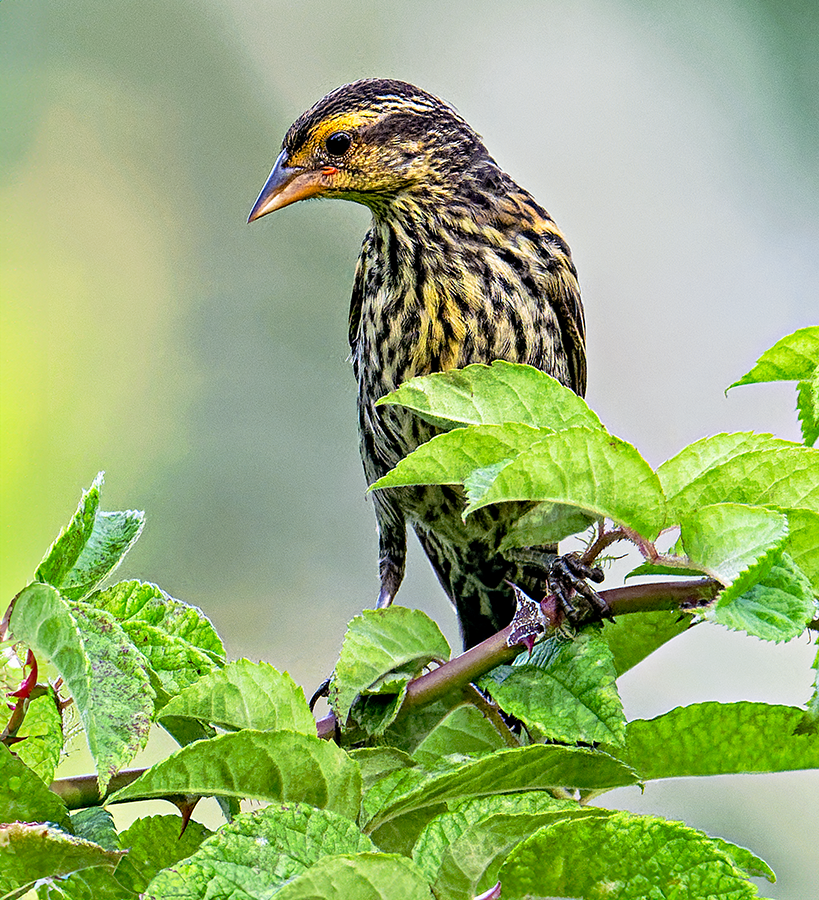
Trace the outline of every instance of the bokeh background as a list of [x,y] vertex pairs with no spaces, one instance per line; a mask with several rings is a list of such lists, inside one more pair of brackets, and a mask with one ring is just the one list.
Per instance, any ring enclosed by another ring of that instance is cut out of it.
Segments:
[[[793,384],[723,390],[780,337],[819,318],[819,6],[811,0],[728,0],[679,4],[633,0],[526,2],[283,3],[260,0],[159,0],[55,3],[7,0],[0,4],[2,260],[0,554],[3,598],[21,588],[99,468],[108,471],[103,507],[147,509],[146,533],[122,569],[205,609],[225,637],[231,655],[270,660],[310,690],[331,670],[347,620],[376,597],[376,534],[357,455],[353,381],[346,355],[346,318],[353,267],[370,214],[350,203],[299,204],[247,228],[244,222],[292,119],[333,86],[375,74],[410,80],[451,101],[482,135],[495,159],[548,208],[568,236],[580,274],[588,320],[589,401],[612,431],[636,444],[653,465],[705,434],[751,428],[798,440]],[[819,775],[812,773],[659,782],[607,795],[602,802],[669,816],[754,848],[781,877],[766,897],[816,897]],[[675,641],[622,681],[628,716],[654,716],[677,705],[711,699],[803,703],[810,694],[812,649],[806,639],[778,647],[704,626]],[[416,547],[400,601],[429,611],[458,645],[454,615]]]

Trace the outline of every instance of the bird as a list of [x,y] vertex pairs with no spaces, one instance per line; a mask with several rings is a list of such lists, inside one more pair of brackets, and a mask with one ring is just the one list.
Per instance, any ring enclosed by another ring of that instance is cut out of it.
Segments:
[[[547,211],[493,160],[479,135],[451,105],[412,84],[394,79],[368,78],[337,87],[300,115],[286,132],[276,162],[249,215],[248,223],[307,198],[336,198],[366,205],[373,216],[356,265],[350,305],[348,337],[357,390],[359,445],[367,484],[371,485],[438,430],[404,408],[375,403],[412,377],[501,359],[542,369],[582,397],[586,389],[585,321],[577,273],[567,241]],[[418,486],[372,491],[379,538],[379,607],[390,606],[405,575],[408,525],[413,528],[442,586],[456,609],[465,650],[476,645],[509,624],[515,610],[515,585],[532,598],[549,590],[550,573],[562,572],[572,585],[589,573],[576,565],[556,566],[556,547],[531,548],[526,554],[500,550],[502,538],[524,509],[520,502],[488,506],[463,520],[464,494],[458,486]]]

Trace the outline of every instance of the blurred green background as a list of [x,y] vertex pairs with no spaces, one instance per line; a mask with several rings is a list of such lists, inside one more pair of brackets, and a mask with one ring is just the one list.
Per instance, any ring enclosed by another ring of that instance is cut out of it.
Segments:
[[[815,2],[454,2],[304,4],[238,0],[48,3],[43,0],[5,0],[0,4],[2,269],[0,522],[2,597],[19,591],[99,468],[107,471],[104,508],[146,508],[149,525],[123,569],[205,609],[226,639],[231,655],[271,660],[311,690],[331,671],[346,621],[376,597],[376,534],[357,455],[353,381],[346,355],[346,317],[353,267],[370,214],[350,203],[299,204],[248,228],[244,221],[293,118],[332,87],[359,77],[379,75],[408,79],[452,102],[481,134],[495,159],[550,210],[571,242],[583,286],[589,334],[589,401],[607,425],[657,464],[689,442],[715,431],[755,429],[798,440],[792,384],[724,390],[782,335],[819,320],[819,5]],[[781,875],[765,896],[802,899],[816,895],[817,773],[659,783],[606,796],[611,804],[674,817],[756,849]],[[781,648],[703,627],[675,642],[623,680],[628,715],[653,716],[682,703],[713,699],[803,703],[809,695],[812,649],[805,639]],[[458,645],[454,616],[416,547],[400,601],[429,611]]]

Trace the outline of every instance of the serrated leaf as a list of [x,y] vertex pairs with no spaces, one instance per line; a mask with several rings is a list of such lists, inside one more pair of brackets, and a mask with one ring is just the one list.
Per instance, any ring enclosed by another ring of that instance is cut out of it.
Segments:
[[382,694],[376,693],[358,697],[352,707],[350,718],[370,737],[383,735],[397,717],[406,696],[408,685],[413,676],[405,673],[401,679],[392,679],[388,682],[380,686],[387,692]]
[[96,844],[78,838],[45,824],[32,824],[14,823],[0,825],[0,845],[3,849],[3,864],[0,868],[0,891],[3,895],[27,886],[32,886],[40,879],[66,875],[91,866],[103,866],[112,871],[123,855],[121,851],[108,851]]
[[624,576],[624,580],[634,577],[643,576],[665,576],[684,577],[688,578],[695,577],[701,577],[704,573],[703,569],[689,568],[683,565],[679,566],[668,564],[657,564],[649,562],[644,562],[637,566]]
[[773,437],[773,435],[750,432],[739,432],[735,433],[722,433],[701,439],[687,446],[674,456],[662,463],[657,470],[657,474],[669,503],[670,510],[675,507],[675,498],[686,486],[711,469],[716,468],[733,458],[749,452],[761,450],[787,449],[795,447],[794,443]]
[[[665,463],[657,470],[669,500],[670,520],[676,523],[682,518],[705,505],[725,502],[785,508],[803,508],[819,512],[819,450],[793,444],[785,447],[771,447],[739,453],[697,473],[691,480],[679,486],[676,482],[668,484],[664,476],[672,470],[664,471]],[[680,466],[676,464],[678,469],[673,475],[681,475]]]
[[67,809],[63,803],[30,768],[14,755],[4,744],[0,744],[0,785],[4,786],[0,794],[0,821],[5,822],[23,821],[34,822],[53,822],[70,830],[71,826]]
[[174,865],[195,853],[205,839],[213,832],[191,818],[184,826],[180,815],[156,815],[137,819],[119,837],[121,847],[129,852],[115,870],[116,878],[136,895],[141,895],[153,877],[161,870]]
[[819,650],[811,666],[815,671],[813,692],[807,704],[807,708],[802,719],[795,729],[796,734],[815,735],[819,734]]
[[615,895],[620,900],[642,900],[667,897],[720,900],[743,900],[757,896],[757,890],[720,844],[703,833],[680,823],[649,816],[638,816],[618,811],[609,816],[562,820],[542,828],[511,852],[499,875],[504,891],[515,897],[606,897]]
[[460,838],[468,829],[489,817],[497,815],[518,816],[528,818],[534,816],[549,816],[579,808],[578,801],[554,798],[546,791],[529,791],[517,793],[498,794],[474,798],[453,804],[452,808],[430,820],[421,833],[412,850],[413,860],[432,882],[436,878],[447,847]]
[[788,518],[789,533],[786,545],[786,550],[800,569],[811,582],[816,593],[819,594],[819,513],[804,509],[778,509]]
[[456,708],[448,715],[426,736],[413,753],[413,758],[430,768],[434,767],[442,756],[453,754],[464,756],[480,756],[508,746],[497,730],[480,710],[470,704],[465,704]]
[[581,397],[541,370],[496,359],[491,365],[474,364],[460,369],[413,378],[378,402],[404,406],[436,426],[447,428],[459,425],[495,425],[514,422],[537,428],[545,427],[555,430],[576,426],[603,428],[598,418]]
[[29,701],[24,720],[17,732],[17,737],[24,739],[14,745],[14,753],[46,783],[50,783],[61,757],[63,742],[62,716],[59,708],[57,694],[50,685],[42,694]]
[[113,615],[146,658],[166,691],[173,694],[192,683],[202,675],[225,663],[224,647],[212,624],[200,609],[170,596],[155,585],[138,581],[125,581],[90,595],[86,602]]
[[393,773],[378,781],[365,796],[362,808],[362,819],[369,834],[385,823],[414,811],[477,796],[526,790],[545,790],[558,787],[571,787],[600,790],[635,783],[636,777],[630,769],[609,755],[583,748],[536,744],[521,748],[499,751],[487,757],[452,766],[447,772],[428,774],[411,769]]
[[153,694],[143,658],[110,614],[81,603],[67,604],[52,586],[35,583],[24,589],[16,599],[10,622],[11,629],[17,639],[22,640],[37,653],[49,658],[64,680],[66,687],[76,703],[98,771],[100,789],[103,793],[111,776],[130,761],[147,742],[153,708]]
[[95,843],[108,850],[121,850],[116,829],[111,813],[103,807],[90,807],[79,810],[71,815],[72,830],[76,836],[84,840]]
[[289,674],[280,672],[265,662],[253,663],[246,659],[240,659],[199,679],[174,698],[163,708],[160,718],[168,716],[191,718],[229,730],[248,728],[262,731],[289,730],[311,735],[316,735],[316,724],[305,699],[303,690],[295,684]]
[[654,539],[665,524],[665,501],[657,477],[633,446],[600,430],[595,431],[585,428],[570,428],[545,437],[520,455],[500,472],[490,488],[480,496],[470,496],[467,514],[492,503],[520,500],[559,503],[576,507],[597,518],[607,516],[633,529],[647,539]]
[[436,624],[421,611],[394,606],[386,609],[366,610],[352,620],[345,635],[340,657],[335,669],[330,694],[331,705],[340,723],[345,723],[357,697],[372,689],[379,694],[379,681],[389,673],[400,669],[406,682],[434,659],[449,659],[451,649]]
[[201,898],[207,892],[208,897],[256,898],[275,894],[285,884],[310,868],[324,856],[372,851],[376,848],[352,821],[339,814],[300,803],[272,805],[260,810],[241,814],[206,840],[179,865],[157,875],[148,888],[147,897]]
[[803,437],[803,443],[808,446],[813,446],[819,436],[819,367],[816,367],[811,376],[799,382],[797,386],[797,409]]
[[729,386],[728,390],[737,386],[763,382],[801,380],[811,377],[819,362],[819,326],[810,326],[798,330],[783,338],[762,354],[753,368],[740,379]]
[[119,874],[127,868],[127,858],[123,858],[113,870],[96,866],[80,869],[67,877],[47,881],[47,894],[41,894],[49,900],[140,900],[137,892],[130,890],[120,879]]
[[651,612],[639,613],[618,617],[615,622],[606,621],[603,626],[603,635],[611,650],[614,668],[617,677],[632,668],[665,643],[689,629],[692,624],[692,617],[676,610],[659,610]]
[[596,517],[571,506],[553,503],[538,503],[534,508],[524,513],[505,534],[500,545],[502,550],[556,543],[571,535],[585,531],[595,521]]
[[419,708],[413,709],[412,715],[402,716],[391,723],[385,734],[384,740],[391,746],[411,755],[430,732],[455,708],[463,703],[463,690],[457,690],[437,701]]
[[742,631],[765,640],[778,642],[790,640],[803,632],[807,624],[814,616],[816,608],[811,584],[786,553],[779,553],[774,559],[768,572],[755,584],[739,596],[734,595],[733,589],[728,589],[719,596],[717,606],[707,613],[710,619],[732,630]]
[[644,780],[679,777],[798,770],[819,768],[819,737],[793,734],[805,714],[800,708],[747,702],[731,703],[706,702],[678,708],[651,720],[634,720],[627,725],[626,758]]
[[472,897],[496,884],[499,868],[512,848],[539,828],[563,818],[579,816],[609,815],[608,811],[591,807],[581,807],[574,801],[556,800],[541,792],[531,792],[525,795],[504,795],[482,798],[461,804],[454,810],[438,816],[427,825],[413,848],[413,858],[433,885],[433,890],[438,900],[460,900],[465,897]]
[[180,749],[150,768],[133,782],[112,795],[110,802],[158,797],[170,794],[186,794],[243,798],[274,802],[305,802],[322,809],[328,809],[352,819],[357,815],[361,796],[361,777],[356,763],[335,744],[292,731],[263,732],[252,730],[243,730],[196,742]]
[[283,887],[276,896],[278,900],[349,900],[393,900],[398,897],[404,900],[433,900],[428,883],[411,861],[400,855],[378,853],[363,853],[354,855],[341,855],[325,857],[308,870]]
[[599,630],[585,630],[572,641],[549,638],[536,647],[528,662],[510,666],[500,666],[480,678],[479,686],[488,692],[504,711],[519,719],[543,738],[570,743],[575,742],[621,744],[625,737],[625,718],[615,681],[616,677],[610,647]]
[[379,747],[366,747],[354,749],[348,752],[350,757],[356,761],[360,768],[364,790],[368,790],[377,780],[393,772],[406,768],[414,768],[417,764],[409,754],[390,746],[383,746]]
[[381,852],[394,853],[407,857],[411,857],[412,849],[421,831],[428,823],[432,817],[446,809],[446,804],[441,803],[418,809],[383,824],[371,834],[372,839]]
[[788,522],[784,515],[769,509],[732,503],[717,503],[699,509],[681,520],[681,542],[692,564],[731,589],[723,594],[729,596],[721,604],[742,593],[758,581],[760,576],[769,570],[774,556],[782,546],[788,534]]
[[477,484],[483,480],[491,482],[499,470],[523,451],[550,433],[552,429],[539,429],[513,422],[502,425],[470,426],[456,429],[436,436],[399,461],[395,467],[371,486],[370,490],[386,487],[426,484],[463,484],[467,482]]
[[88,490],[84,492],[74,517],[60,533],[36,571],[35,580],[57,587],[66,598],[79,599],[89,593],[117,568],[128,551],[138,538],[144,525],[144,513],[140,511],[103,512],[99,510],[100,492],[104,474],[100,472]]
[[717,837],[710,837],[711,841],[730,858],[736,867],[749,877],[764,877],[771,883],[776,883],[775,873],[767,863],[747,849]]

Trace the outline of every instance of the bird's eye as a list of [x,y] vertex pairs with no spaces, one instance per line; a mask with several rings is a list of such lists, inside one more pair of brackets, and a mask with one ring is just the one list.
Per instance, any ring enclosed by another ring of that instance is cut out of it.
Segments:
[[345,154],[350,147],[352,142],[351,136],[347,132],[339,131],[328,136],[325,142],[325,146],[328,153],[333,156],[341,156]]

